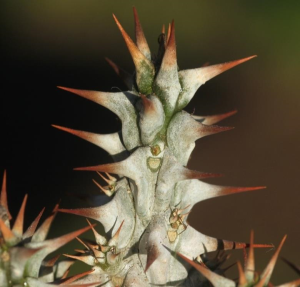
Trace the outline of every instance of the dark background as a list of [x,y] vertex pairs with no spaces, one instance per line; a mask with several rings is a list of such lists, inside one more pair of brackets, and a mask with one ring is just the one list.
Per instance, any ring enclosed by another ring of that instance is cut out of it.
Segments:
[[[241,186],[267,185],[267,189],[212,200],[198,204],[189,218],[189,223],[203,233],[216,237],[239,241],[249,241],[250,230],[254,229],[256,242],[278,244],[284,234],[289,234],[281,255],[300,266],[300,207],[300,166],[300,114],[299,76],[300,68],[300,1],[294,1],[62,1],[1,1],[0,7],[1,59],[1,136],[0,171],[8,170],[8,198],[12,214],[16,216],[24,194],[30,194],[26,212],[27,227],[42,207],[46,205],[48,213],[61,198],[61,206],[88,206],[75,198],[67,197],[67,193],[98,193],[91,179],[96,177],[94,173],[73,171],[72,168],[110,162],[111,158],[97,147],[50,127],[54,124],[100,133],[110,133],[120,129],[120,123],[116,116],[104,108],[74,95],[57,89],[57,85],[85,89],[112,91],[125,88],[103,58],[107,56],[129,71],[134,70],[130,55],[110,14],[115,13],[126,30],[133,38],[133,24],[132,5],[137,8],[150,47],[155,53],[157,40],[162,25],[175,18],[179,68],[184,69],[198,67],[207,62],[214,64],[258,54],[258,58],[233,69],[206,83],[198,92],[187,108],[190,113],[195,110],[195,114],[210,114],[227,112],[236,108],[239,113],[221,124],[237,127],[231,131],[199,140],[188,167],[203,171],[225,173],[225,177],[210,181],[217,184]],[[50,237],[57,236],[85,225],[84,221],[72,215],[59,215],[54,223]],[[279,261],[272,282],[278,284],[297,278],[296,274]],[[269,250],[256,250],[257,270],[261,271],[273,253]],[[242,251],[235,251],[236,256],[242,260]]]

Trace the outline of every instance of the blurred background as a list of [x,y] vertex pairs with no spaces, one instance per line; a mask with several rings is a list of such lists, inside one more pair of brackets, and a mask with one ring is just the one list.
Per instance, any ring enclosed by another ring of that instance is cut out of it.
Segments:
[[[214,237],[238,241],[249,241],[250,229],[254,230],[256,243],[273,243],[276,247],[285,233],[289,235],[280,255],[300,266],[300,114],[300,36],[300,1],[290,1],[92,1],[60,0],[44,1],[6,1],[0,3],[1,63],[1,135],[0,172],[7,168],[8,178],[8,199],[12,214],[16,216],[25,193],[29,194],[26,215],[26,227],[32,221],[41,209],[46,206],[46,216],[60,199],[62,207],[81,207],[90,205],[74,197],[67,196],[67,193],[98,194],[98,188],[92,183],[92,178],[98,179],[96,173],[73,171],[74,167],[87,166],[111,162],[110,157],[102,150],[73,136],[52,128],[51,124],[100,133],[108,133],[118,131],[121,125],[116,116],[104,108],[70,93],[56,89],[57,85],[83,89],[114,91],[125,88],[104,59],[109,57],[128,71],[133,71],[133,63],[121,36],[110,14],[114,12],[129,34],[134,38],[132,6],[137,8],[150,47],[155,54],[162,24],[167,24],[175,18],[178,62],[180,69],[195,68],[205,63],[216,64],[257,54],[258,57],[213,79],[200,88],[186,110],[201,115],[222,113],[237,109],[237,114],[221,123],[226,126],[235,126],[234,130],[199,140],[188,167],[202,171],[224,173],[224,177],[209,181],[221,185],[244,186],[266,185],[267,189],[220,198],[200,203],[194,209],[189,218],[189,223],[201,232]],[[49,237],[57,236],[86,225],[85,220],[75,216],[58,214]],[[297,278],[296,273],[279,260],[272,279],[275,285]],[[261,271],[271,257],[274,250],[255,250],[257,259],[256,270]],[[242,251],[234,251],[232,261],[243,258]],[[230,276],[237,276],[233,266]]]

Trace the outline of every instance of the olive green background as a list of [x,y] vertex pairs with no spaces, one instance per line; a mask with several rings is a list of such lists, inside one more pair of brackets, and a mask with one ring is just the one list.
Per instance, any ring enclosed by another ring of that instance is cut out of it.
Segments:
[[[238,241],[248,241],[251,228],[255,231],[255,241],[259,243],[273,243],[277,246],[284,234],[289,234],[281,255],[300,266],[300,123],[300,76],[300,1],[75,1],[68,0],[36,1],[4,1],[0,2],[1,64],[1,141],[3,145],[0,155],[1,172],[5,167],[8,172],[9,201],[12,213],[16,215],[24,194],[30,194],[25,217],[27,226],[44,205],[48,212],[61,197],[61,206],[89,206],[75,198],[67,197],[67,193],[98,193],[91,179],[98,177],[93,173],[73,171],[73,167],[94,165],[112,161],[107,154],[90,144],[55,129],[49,125],[54,124],[101,133],[113,132],[120,129],[120,123],[114,114],[103,108],[71,94],[57,89],[56,85],[107,91],[126,89],[103,58],[107,56],[129,71],[134,70],[130,56],[111,15],[114,12],[126,30],[133,38],[133,24],[132,5],[137,8],[151,49],[155,53],[157,46],[157,38],[163,25],[175,19],[178,62],[180,69],[195,68],[207,62],[216,64],[257,54],[258,57],[213,79],[201,87],[187,108],[190,113],[201,114],[223,113],[237,108],[238,114],[224,121],[220,125],[236,126],[234,130],[199,140],[188,167],[202,171],[224,173],[224,177],[209,181],[217,184],[239,186],[267,185],[267,189],[215,199],[198,204],[189,217],[189,223],[203,233],[220,238]],[[58,215],[50,236],[57,236],[85,225],[84,221],[73,215]],[[275,285],[297,278],[297,274],[279,260],[272,281]],[[261,272],[274,251],[268,250],[256,250],[257,264],[256,269]],[[233,251],[234,255],[242,261],[243,251]],[[230,276],[236,276],[234,266]]]

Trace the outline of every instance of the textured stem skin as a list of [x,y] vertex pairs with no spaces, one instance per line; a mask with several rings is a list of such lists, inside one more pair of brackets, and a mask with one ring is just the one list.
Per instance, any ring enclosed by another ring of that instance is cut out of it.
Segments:
[[[24,213],[27,197],[25,197],[19,213],[12,228],[10,226],[11,216],[8,209],[6,190],[6,173],[4,177],[0,201],[0,253],[0,286],[7,286],[53,286],[47,284],[54,282],[63,286],[104,286],[109,287],[124,286],[149,287],[154,285],[163,286],[207,286],[207,279],[215,286],[235,286],[234,282],[210,271],[209,267],[214,265],[205,258],[208,252],[219,250],[241,249],[250,246],[248,266],[253,266],[253,247],[266,247],[270,245],[254,245],[252,235],[250,244],[219,239],[208,236],[197,231],[187,223],[188,216],[195,204],[201,201],[225,195],[264,188],[263,186],[255,187],[224,187],[206,183],[201,180],[221,175],[191,170],[186,167],[195,146],[195,141],[203,137],[231,129],[233,128],[212,125],[237,112],[235,111],[219,115],[203,116],[190,115],[182,109],[190,102],[199,87],[207,81],[225,71],[254,57],[250,57],[235,61],[183,71],[178,71],[174,20],[169,27],[167,35],[161,34],[159,42],[160,46],[156,57],[152,57],[138,17],[136,9],[134,9],[136,43],[131,39],[115,16],[113,16],[131,55],[136,69],[132,77],[109,59],[108,62],[129,87],[129,91],[113,93],[58,87],[64,90],[78,95],[103,106],[117,115],[123,124],[120,132],[108,135],[97,134],[54,125],[54,127],[72,134],[90,142],[107,151],[115,159],[114,163],[75,168],[76,170],[97,171],[107,185],[103,186],[95,180],[96,185],[112,199],[102,206],[69,210],[56,207],[53,214],[35,231],[43,210],[25,233],[23,230]],[[74,232],[52,240],[45,240],[50,225],[57,211],[86,217],[100,222],[104,229],[105,234],[99,234],[96,228],[88,221],[89,226]],[[56,258],[45,261],[46,256],[88,229],[92,229],[95,238],[94,242],[86,242],[77,238],[84,248],[76,250],[76,255],[65,254],[68,260],[60,261]],[[75,259],[92,266],[92,270],[67,278],[68,270]],[[283,241],[267,268],[262,275],[257,286],[262,286],[268,282]],[[246,276],[240,267],[240,287],[253,283],[253,274],[247,269]],[[218,257],[215,262],[218,267],[225,257]],[[201,273],[193,272],[193,266]],[[206,264],[207,268],[198,263]]]

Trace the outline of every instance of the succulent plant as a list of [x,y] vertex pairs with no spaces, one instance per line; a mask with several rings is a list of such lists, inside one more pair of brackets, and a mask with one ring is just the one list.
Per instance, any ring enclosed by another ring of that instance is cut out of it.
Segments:
[[[67,276],[69,267],[75,262],[69,261],[57,261],[58,257],[46,259],[47,256],[86,231],[92,227],[89,226],[78,230],[57,238],[46,240],[47,235],[58,208],[58,204],[54,209],[51,215],[37,228],[37,227],[45,209],[41,211],[25,232],[23,230],[24,216],[27,199],[27,194],[25,196],[19,212],[12,227],[10,225],[11,215],[8,208],[6,181],[6,171],[3,178],[0,200],[0,287],[21,286],[29,286],[34,287],[43,286],[47,286],[47,282],[59,281],[62,286],[70,286],[60,281]],[[72,282],[79,277],[77,276],[68,278],[68,282]],[[89,284],[81,286],[91,286]]]
[[[230,62],[187,70],[179,70],[177,63],[174,21],[169,25],[167,33],[164,26],[159,37],[159,46],[157,54],[153,55],[150,51],[135,9],[134,10],[136,43],[129,36],[114,15],[116,23],[124,39],[135,65],[135,72],[130,74],[108,59],[109,64],[124,81],[129,91],[112,93],[59,87],[106,107],[118,116],[122,123],[122,131],[111,134],[96,134],[54,125],[58,129],[68,132],[92,143],[107,151],[113,157],[114,163],[86,167],[74,168],[78,170],[96,171],[108,185],[103,186],[95,181],[100,190],[112,199],[107,203],[96,207],[73,209],[56,208],[55,212],[74,214],[95,220],[104,227],[104,235],[88,221],[89,227],[65,236],[68,240],[57,239],[57,242],[68,241],[90,228],[94,235],[94,241],[87,241],[77,238],[85,249],[77,251],[76,255],[64,254],[69,258],[82,261],[91,266],[92,270],[70,278],[66,278],[66,268],[43,261],[46,255],[61,246],[54,240],[45,240],[45,236],[37,241],[39,229],[34,233],[35,228],[31,227],[23,234],[17,227],[9,228],[9,214],[6,201],[6,192],[1,198],[1,207],[4,212],[1,223],[1,258],[7,253],[11,254],[10,268],[5,266],[5,261],[1,259],[1,276],[8,286],[26,283],[30,286],[47,286],[51,283],[77,286],[206,286],[200,273],[193,272],[191,263],[195,258],[216,272],[227,256],[223,254],[210,264],[205,254],[218,250],[243,249],[250,246],[250,255],[255,247],[269,247],[269,244],[254,244],[252,238],[250,244],[214,238],[199,232],[188,224],[187,219],[195,203],[216,197],[265,188],[264,186],[244,187],[218,186],[204,182],[204,179],[221,176],[218,174],[191,170],[186,167],[197,139],[233,128],[214,125],[220,121],[234,114],[236,111],[210,116],[202,116],[192,115],[183,110],[193,97],[198,88],[210,79],[231,68],[255,57],[253,56]],[[17,261],[19,276],[12,284],[7,277],[14,269],[14,251],[23,259]],[[43,266],[50,266],[51,272],[43,276]],[[27,255],[21,256],[18,248],[22,248]],[[25,203],[23,203],[20,214],[24,214]],[[37,227],[39,216],[33,225]],[[238,286],[249,286],[244,282]],[[18,215],[16,222],[21,220]]]
[[[286,239],[286,236],[284,236],[279,245],[276,251],[269,262],[267,266],[261,274],[255,271],[255,266],[253,242],[254,235],[252,231],[250,241],[250,247],[248,257],[245,263],[245,269],[243,269],[239,260],[237,263],[239,274],[238,284],[234,281],[224,277],[212,271],[208,268],[197,263],[187,258],[181,254],[178,254],[179,256],[188,262],[193,266],[204,276],[211,282],[213,286],[232,286],[245,287],[249,286],[258,287],[269,286],[270,281],[277,259],[281,249]],[[296,280],[283,284],[277,287],[294,287],[300,285],[300,279],[296,279]]]

